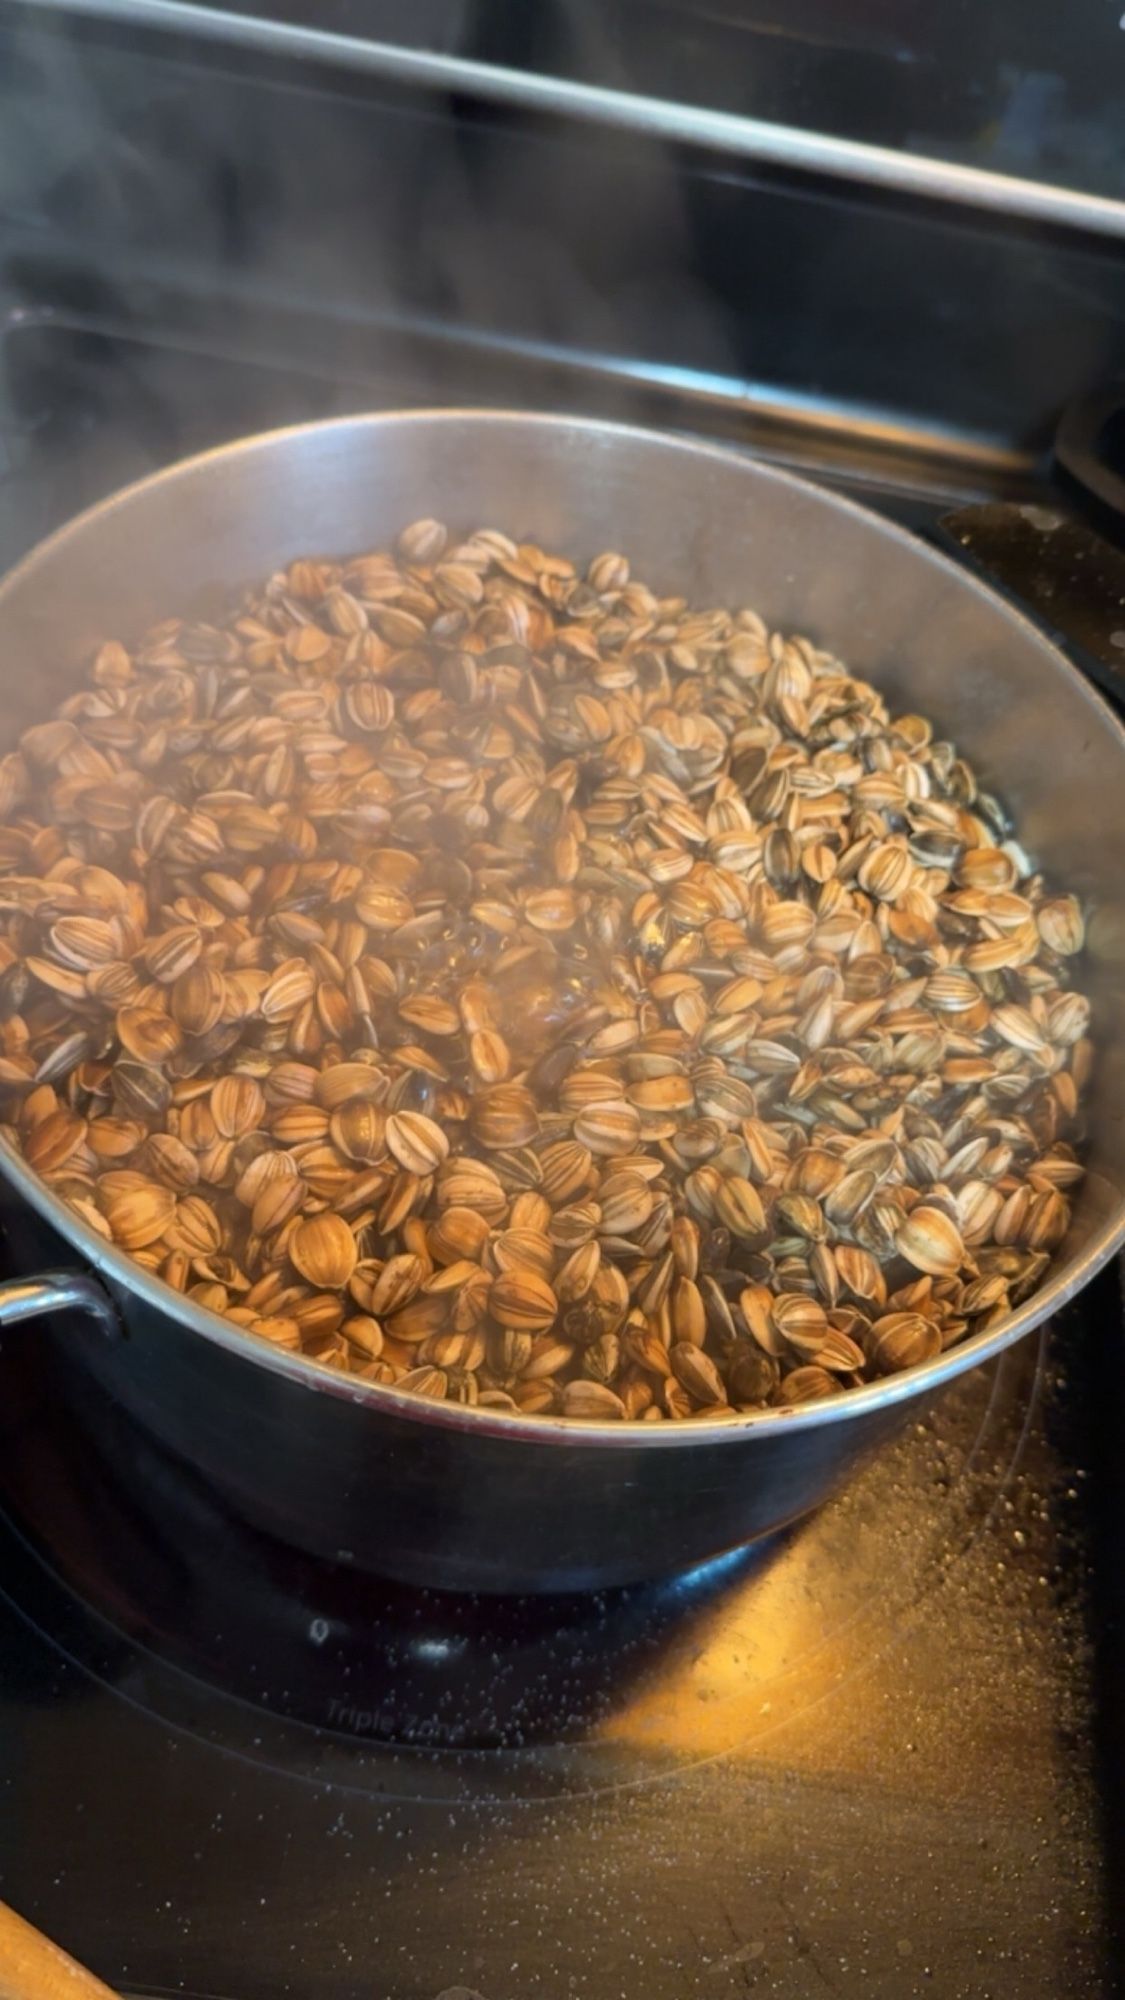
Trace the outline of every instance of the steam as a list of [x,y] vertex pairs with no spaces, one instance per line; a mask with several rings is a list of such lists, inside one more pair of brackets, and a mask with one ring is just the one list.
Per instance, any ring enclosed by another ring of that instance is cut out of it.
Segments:
[[[0,166],[12,304],[0,361],[0,414],[11,437],[26,419],[50,426],[69,395],[82,451],[62,513],[128,479],[201,447],[273,425],[352,410],[426,403],[501,403],[652,419],[655,398],[680,385],[730,398],[738,389],[730,336],[694,253],[693,182],[659,143],[556,128],[354,75],[267,62],[238,50],[45,13],[8,32],[6,116],[0,122]],[[582,67],[611,84],[626,79],[597,9],[568,12]],[[469,33],[467,5],[412,4],[408,32],[455,51]]]

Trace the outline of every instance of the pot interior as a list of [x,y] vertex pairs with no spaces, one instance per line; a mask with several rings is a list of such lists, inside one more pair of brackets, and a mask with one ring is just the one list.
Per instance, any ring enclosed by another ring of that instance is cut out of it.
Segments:
[[0,587],[0,658],[4,679],[0,749],[80,683],[95,647],[110,636],[133,642],[150,622],[179,612],[204,617],[229,603],[239,588],[300,554],[344,555],[380,546],[412,518],[437,514],[457,533],[487,524],[580,558],[619,547],[637,575],[661,593],[684,593],[696,602],[754,607],[772,626],[808,634],[884,690],[893,708],[924,713],[969,758],[982,781],[1008,805],[1027,851],[1054,881],[1082,896],[1091,913],[1082,980],[1093,999],[1100,1060],[1091,1096],[1087,1178],[1076,1196],[1071,1234],[1037,1303],[1036,1318],[1086,1278],[1118,1240],[1125,1180],[1125,900],[1118,857],[1125,851],[1125,735],[1110,710],[1039,632],[980,584],[903,532],[827,493],[737,455],[608,425],[480,411],[346,419],[245,441],[192,460],[107,501],[39,547]]

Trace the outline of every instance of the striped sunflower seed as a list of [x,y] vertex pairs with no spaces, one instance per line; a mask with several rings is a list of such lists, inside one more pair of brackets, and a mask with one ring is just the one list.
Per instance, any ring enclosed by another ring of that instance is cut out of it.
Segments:
[[1082,1165],[1075,1146],[1093,1061],[1079,900],[1035,873],[996,805],[923,717],[898,718],[826,648],[768,631],[756,615],[655,597],[612,550],[585,567],[489,528],[458,536],[429,516],[349,562],[298,558],[212,622],[174,620],[96,652],[88,689],[30,728],[0,765],[0,1122],[35,1171],[91,1226],[172,1287],[267,1343],[396,1391],[510,1415],[664,1422],[808,1402],[925,1362],[1029,1296],[1065,1237]]

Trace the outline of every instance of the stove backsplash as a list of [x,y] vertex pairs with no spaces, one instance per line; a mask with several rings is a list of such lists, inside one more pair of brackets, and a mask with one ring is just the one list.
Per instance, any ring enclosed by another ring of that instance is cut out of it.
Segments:
[[344,401],[358,407],[367,384],[402,380],[405,394],[585,404],[642,417],[681,394],[747,439],[796,437],[831,452],[833,439],[858,437],[873,454],[962,467],[982,492],[1022,479],[1043,450],[1061,404],[1120,366],[1125,308],[1125,247],[1114,242],[784,172],[601,129],[180,38],[0,3],[0,301],[16,316],[49,311],[188,348],[312,370],[350,386]]

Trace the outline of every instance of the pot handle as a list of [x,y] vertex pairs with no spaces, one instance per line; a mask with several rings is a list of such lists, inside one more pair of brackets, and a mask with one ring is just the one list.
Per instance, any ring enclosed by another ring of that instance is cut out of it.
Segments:
[[82,1272],[58,1271],[0,1284],[0,1327],[62,1310],[81,1310],[97,1318],[104,1333],[115,1336],[121,1332],[121,1324],[115,1307],[108,1293],[96,1279]]

